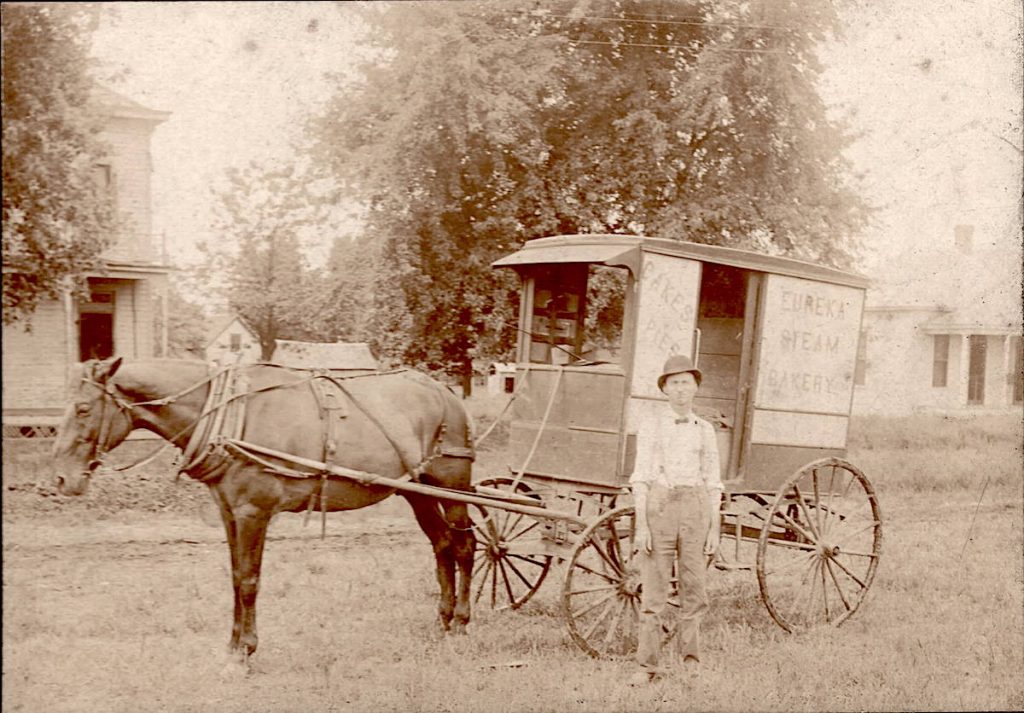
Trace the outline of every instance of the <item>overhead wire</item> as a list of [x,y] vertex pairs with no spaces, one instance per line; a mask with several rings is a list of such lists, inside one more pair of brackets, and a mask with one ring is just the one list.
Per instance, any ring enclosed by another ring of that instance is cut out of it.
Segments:
[[651,19],[640,17],[632,17],[624,16],[620,18],[614,17],[592,16],[582,15],[578,16],[549,14],[528,15],[538,19],[552,18],[579,21],[595,20],[599,21],[661,25],[674,26],[672,25],[694,26],[724,27],[738,29],[764,29],[788,32],[799,32],[798,28],[782,26],[739,23],[714,22],[692,19]]

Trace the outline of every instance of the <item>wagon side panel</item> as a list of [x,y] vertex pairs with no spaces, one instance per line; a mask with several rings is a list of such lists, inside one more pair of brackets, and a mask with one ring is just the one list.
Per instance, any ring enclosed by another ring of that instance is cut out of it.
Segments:
[[770,274],[765,276],[762,287],[753,396],[743,460],[744,481],[749,488],[775,489],[801,465],[820,457],[845,455],[864,293],[862,289],[787,276]]

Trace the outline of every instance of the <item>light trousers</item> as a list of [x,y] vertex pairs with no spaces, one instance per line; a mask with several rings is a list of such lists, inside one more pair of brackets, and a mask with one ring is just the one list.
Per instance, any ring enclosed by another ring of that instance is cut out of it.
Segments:
[[676,614],[676,633],[670,643],[672,652],[680,662],[687,657],[700,658],[699,628],[701,619],[708,606],[706,587],[706,559],[703,551],[710,522],[708,495],[704,487],[685,487],[670,489],[654,484],[647,494],[647,519],[652,541],[652,553],[638,552],[642,587],[639,620],[637,659],[642,668],[657,671],[666,633],[663,623],[675,608],[668,605],[674,563],[678,578],[679,606]]

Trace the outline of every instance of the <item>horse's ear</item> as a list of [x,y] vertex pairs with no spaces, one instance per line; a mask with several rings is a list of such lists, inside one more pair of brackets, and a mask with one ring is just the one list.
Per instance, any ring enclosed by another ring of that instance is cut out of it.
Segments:
[[102,361],[96,364],[93,379],[99,383],[105,383],[112,378],[122,364],[123,357],[117,357],[107,361]]

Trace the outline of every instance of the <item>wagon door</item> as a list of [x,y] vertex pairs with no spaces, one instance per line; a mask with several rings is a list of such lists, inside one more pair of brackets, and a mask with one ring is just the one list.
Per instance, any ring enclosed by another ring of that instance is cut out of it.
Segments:
[[774,489],[798,468],[817,457],[845,455],[849,416],[853,397],[854,373],[864,296],[863,289],[769,273],[762,284],[756,344],[754,396],[746,414],[748,420],[740,467],[748,487]]

